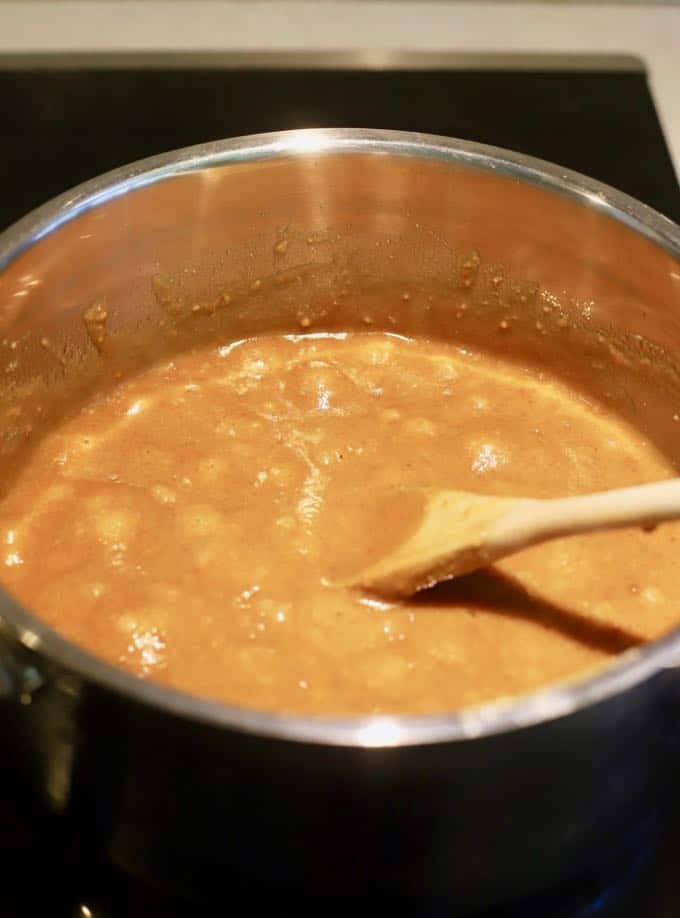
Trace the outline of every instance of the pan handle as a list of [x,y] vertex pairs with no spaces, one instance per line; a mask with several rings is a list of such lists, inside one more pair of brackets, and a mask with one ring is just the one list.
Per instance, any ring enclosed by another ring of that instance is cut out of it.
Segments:
[[46,679],[35,663],[35,655],[24,648],[1,627],[2,622],[0,618],[0,701],[15,700],[25,704],[30,702],[34,693],[38,691],[45,683]]

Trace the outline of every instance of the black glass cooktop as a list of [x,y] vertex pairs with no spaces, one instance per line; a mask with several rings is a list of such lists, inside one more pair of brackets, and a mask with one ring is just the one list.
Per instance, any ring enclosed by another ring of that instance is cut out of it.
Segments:
[[[168,149],[245,133],[315,126],[348,126],[414,130],[471,139],[526,152],[583,172],[627,192],[680,221],[680,191],[642,66],[629,59],[468,60],[401,56],[373,68],[352,57],[214,57],[113,58],[55,57],[0,59],[0,230],[50,197],[105,170]],[[67,839],[45,834],[32,820],[32,806],[5,772],[0,783],[0,917],[39,916],[50,918],[124,918],[229,913],[238,878],[224,877],[225,898],[216,908],[174,901],[123,876],[90,853],[86,839]],[[529,903],[510,903],[498,918],[674,918],[680,915],[680,815],[672,805],[658,819],[658,830],[643,833],[615,856],[608,875],[590,877]],[[411,915],[449,915],[444,901],[384,903],[387,909]],[[291,907],[311,914],[355,907],[354,903],[306,901],[302,892]],[[254,890],[246,891],[252,906],[258,902]],[[288,911],[288,903],[280,899],[276,909]]]
[[441,69],[447,62],[439,61],[436,69],[428,69],[427,58],[411,58],[411,69],[345,69],[305,68],[305,59],[259,58],[257,67],[219,65],[219,58],[168,62],[164,59],[136,61],[136,66],[103,66],[86,58],[41,58],[16,66],[19,59],[0,61],[0,110],[3,128],[0,149],[0,228],[54,195],[92,176],[139,158],[199,142],[256,132],[315,126],[343,126],[404,129],[471,139],[529,153],[574,169],[626,191],[676,220],[680,219],[680,192],[643,69],[636,69],[633,59],[600,64],[598,69],[578,70],[578,58],[569,58],[569,69],[554,69],[560,62],[521,61],[523,69],[484,69],[483,57],[475,69]]

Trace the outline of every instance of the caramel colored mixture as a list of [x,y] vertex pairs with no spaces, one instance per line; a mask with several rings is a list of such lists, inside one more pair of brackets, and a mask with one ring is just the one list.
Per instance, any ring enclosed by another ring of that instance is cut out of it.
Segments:
[[638,432],[556,380],[452,345],[382,333],[263,337],[195,350],[163,362],[97,396],[36,444],[0,507],[0,562],[3,582],[20,600],[60,632],[107,660],[142,677],[242,706],[303,713],[436,712],[523,692],[581,671],[666,631],[678,621],[680,585],[676,572],[678,525],[576,537],[538,547],[402,604],[387,604],[334,587],[334,578],[379,556],[403,537],[409,526],[410,489],[435,485],[495,495],[551,497],[640,483],[671,476],[671,466]]

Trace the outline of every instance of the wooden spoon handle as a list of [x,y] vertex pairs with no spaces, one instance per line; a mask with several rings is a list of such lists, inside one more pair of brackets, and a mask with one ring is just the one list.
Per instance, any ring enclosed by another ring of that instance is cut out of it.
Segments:
[[494,525],[488,536],[488,542],[495,544],[533,544],[548,539],[580,533],[634,526],[653,526],[662,522],[680,518],[680,478],[643,485],[612,490],[590,495],[548,500],[521,500]]

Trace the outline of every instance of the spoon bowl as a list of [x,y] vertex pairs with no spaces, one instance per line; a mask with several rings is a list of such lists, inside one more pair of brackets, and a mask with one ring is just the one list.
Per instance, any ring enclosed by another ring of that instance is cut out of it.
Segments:
[[594,531],[639,526],[652,529],[659,523],[680,517],[680,478],[581,496],[555,499],[507,498],[492,497],[464,491],[432,489],[425,491],[422,514],[413,532],[389,553],[346,580],[342,584],[390,598],[406,597],[435,584],[476,570],[530,546],[556,538]]

